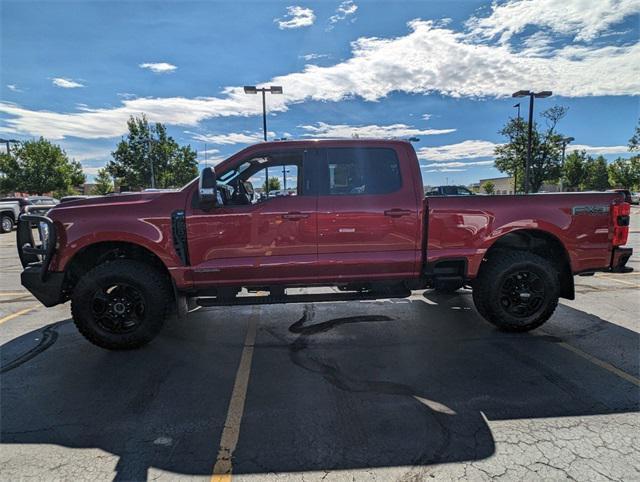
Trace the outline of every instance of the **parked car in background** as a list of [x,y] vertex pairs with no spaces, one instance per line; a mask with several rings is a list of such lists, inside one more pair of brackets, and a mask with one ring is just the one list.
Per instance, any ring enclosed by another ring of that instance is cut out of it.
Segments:
[[633,196],[630,190],[626,189],[612,189],[607,191],[608,192],[614,192],[618,193],[623,194],[625,198],[625,202],[630,203],[632,203],[632,200]]
[[631,204],[640,204],[640,192],[632,192],[631,195]]
[[24,213],[27,205],[29,204],[26,197],[7,197],[3,198],[0,198],[0,203],[9,202],[15,202],[19,203],[20,213]]
[[463,186],[451,186],[447,185],[445,186],[439,186],[435,187],[431,190],[425,193],[426,196],[462,196],[475,195],[475,193],[471,191],[467,188]]
[[18,196],[14,197],[8,197],[0,199],[0,202],[11,201],[20,203],[20,214],[29,214],[44,215],[52,208],[59,204],[60,201],[50,196]]
[[0,232],[4,233],[8,233],[12,231],[14,226],[16,223],[20,214],[20,206],[19,202],[15,201],[4,201],[0,203]]
[[70,196],[65,196],[60,199],[60,203],[65,203],[73,201],[91,198],[96,196],[84,195],[72,195]]

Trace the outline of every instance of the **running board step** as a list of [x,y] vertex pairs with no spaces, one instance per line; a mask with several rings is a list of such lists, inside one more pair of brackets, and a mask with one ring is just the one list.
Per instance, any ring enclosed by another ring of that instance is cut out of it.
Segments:
[[396,290],[392,291],[364,292],[330,293],[306,294],[295,294],[276,297],[268,296],[239,296],[232,299],[223,299],[219,300],[214,297],[201,297],[196,299],[196,303],[200,306],[204,307],[269,304],[302,303],[334,302],[343,301],[371,300],[393,298],[405,298],[411,295],[411,290]]

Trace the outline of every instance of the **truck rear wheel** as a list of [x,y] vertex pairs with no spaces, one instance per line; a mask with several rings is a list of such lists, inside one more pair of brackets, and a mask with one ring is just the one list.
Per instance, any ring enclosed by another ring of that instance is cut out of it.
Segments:
[[167,317],[171,299],[171,290],[163,274],[147,264],[132,260],[120,259],[99,265],[88,272],[79,280],[73,292],[71,306],[72,317],[80,333],[92,343],[103,348],[113,350],[123,350],[139,348],[152,340],[161,330]]
[[547,321],[553,313],[558,303],[560,289],[558,272],[549,261],[532,253],[521,251],[506,251],[487,261],[473,285],[473,298],[477,310],[485,319],[503,331],[524,332],[537,328]]

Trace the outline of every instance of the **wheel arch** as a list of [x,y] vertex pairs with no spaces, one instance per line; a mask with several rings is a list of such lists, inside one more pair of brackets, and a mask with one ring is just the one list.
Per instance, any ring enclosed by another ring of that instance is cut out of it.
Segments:
[[547,231],[536,229],[517,229],[502,235],[493,242],[484,254],[478,273],[486,266],[486,262],[501,251],[512,250],[529,251],[551,261],[557,269],[560,277],[560,296],[569,299],[575,299],[575,289],[570,256],[562,241],[555,235]]
[[73,256],[66,264],[65,269],[65,290],[70,292],[81,277],[92,268],[109,261],[117,259],[129,259],[143,262],[152,266],[159,270],[162,274],[166,275],[173,285],[173,279],[169,270],[163,261],[154,253],[146,247],[140,244],[128,241],[102,241],[96,243],[90,244],[82,248],[77,252]]
[[0,217],[5,216],[5,215],[10,217],[14,223],[15,224],[16,223],[16,219],[15,214],[13,210],[7,209],[8,210],[4,210],[0,211]]

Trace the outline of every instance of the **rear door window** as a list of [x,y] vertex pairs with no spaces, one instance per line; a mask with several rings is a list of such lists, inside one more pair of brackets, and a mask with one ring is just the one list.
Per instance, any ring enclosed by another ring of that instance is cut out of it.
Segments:
[[402,185],[399,162],[395,150],[383,148],[328,148],[326,152],[326,156],[321,175],[320,195],[375,195],[392,193],[399,190]]

